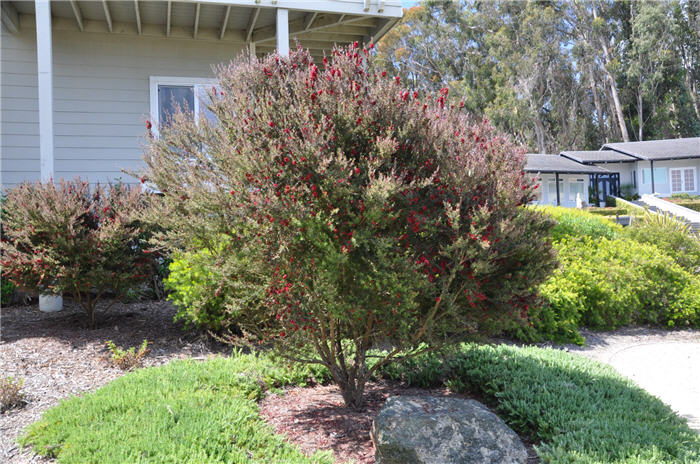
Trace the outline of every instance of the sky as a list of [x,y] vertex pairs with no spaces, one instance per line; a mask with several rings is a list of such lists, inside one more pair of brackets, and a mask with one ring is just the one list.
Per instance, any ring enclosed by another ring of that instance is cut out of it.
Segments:
[[401,0],[402,7],[407,8],[409,8],[418,4],[419,2],[419,0]]

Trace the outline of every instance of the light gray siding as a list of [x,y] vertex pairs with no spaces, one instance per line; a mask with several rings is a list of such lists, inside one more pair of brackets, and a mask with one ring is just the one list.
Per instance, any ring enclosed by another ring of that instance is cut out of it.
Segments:
[[[241,46],[228,42],[181,39],[53,30],[55,179],[80,176],[92,182],[103,182],[121,177],[126,182],[137,182],[120,171],[124,169],[138,169],[141,165],[141,159],[145,120],[149,118],[149,76],[164,76],[202,78],[213,77],[212,66],[230,60],[242,52]],[[35,32],[29,21],[23,21],[21,32],[13,35],[3,33],[1,65],[2,95],[2,185],[8,187],[24,180],[39,180],[39,159],[36,45]]]
[[9,186],[25,180],[34,181],[39,180],[39,140],[36,45],[35,37],[31,31],[23,31],[17,34],[10,34],[3,28],[0,34],[0,181],[3,186]]

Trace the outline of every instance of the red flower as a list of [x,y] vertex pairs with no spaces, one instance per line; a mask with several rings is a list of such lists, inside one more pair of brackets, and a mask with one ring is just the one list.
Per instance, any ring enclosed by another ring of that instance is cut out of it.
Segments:
[[400,76],[395,76],[395,78],[396,84],[400,84]]
[[151,124],[150,120],[146,120],[146,126],[147,130],[149,130],[150,131],[152,127],[152,122]]
[[275,123],[271,121],[269,123],[269,127],[275,127]]
[[354,41],[353,44],[353,48],[358,48],[359,46],[359,45],[358,41]]

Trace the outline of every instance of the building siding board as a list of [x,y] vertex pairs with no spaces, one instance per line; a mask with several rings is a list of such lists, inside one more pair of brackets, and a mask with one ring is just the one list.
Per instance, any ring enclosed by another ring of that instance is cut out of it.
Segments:
[[[55,178],[87,177],[91,182],[100,182],[121,177],[126,182],[138,182],[120,172],[123,168],[138,169],[141,165],[145,131],[144,122],[148,118],[150,98],[149,76],[213,77],[212,66],[229,61],[243,51],[229,42],[215,43],[162,38],[84,33],[54,30],[54,106]],[[2,35],[2,184],[9,187],[23,180],[39,180],[38,106],[37,95],[35,29],[23,27],[17,35]]]
[[39,179],[39,159],[37,83],[36,44],[33,35],[21,30],[18,34],[9,34],[3,30],[0,34],[0,96],[0,120],[2,124],[0,139],[0,183],[3,187],[12,185],[24,179],[35,180]]

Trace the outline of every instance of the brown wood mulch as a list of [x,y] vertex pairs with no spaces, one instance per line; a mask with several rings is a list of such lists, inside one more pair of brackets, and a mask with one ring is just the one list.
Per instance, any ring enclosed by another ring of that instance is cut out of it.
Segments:
[[[318,450],[333,450],[336,463],[372,464],[375,462],[373,445],[370,438],[372,420],[389,397],[400,395],[415,395],[452,396],[466,398],[472,397],[453,393],[446,389],[423,389],[407,387],[396,382],[370,382],[367,386],[365,395],[366,403],[365,409],[357,410],[345,407],[338,388],[332,385],[320,385],[312,387],[300,387],[288,388],[281,394],[270,393],[260,402],[260,415],[276,432],[285,436],[289,442],[298,446],[306,455],[311,455]],[[536,464],[540,461],[531,443],[526,438],[520,437],[528,450],[528,464]]]
[[69,300],[64,298],[64,310],[54,313],[41,313],[36,305],[3,307],[0,311],[0,376],[23,380],[23,391],[26,395],[26,406],[0,413],[0,462],[16,464],[47,461],[26,450],[20,451],[16,439],[27,425],[38,420],[43,412],[65,398],[97,388],[126,373],[111,365],[105,343],[109,339],[122,348],[139,346],[145,338],[150,342],[149,351],[143,361],[144,367],[164,364],[174,359],[187,358],[203,359],[220,353],[230,354],[231,348],[217,343],[199,333],[183,331],[183,324],[173,322],[175,310],[170,303],[162,301],[143,301],[127,304],[116,303],[107,311],[97,313],[97,329],[86,329],[86,317],[83,311]]

